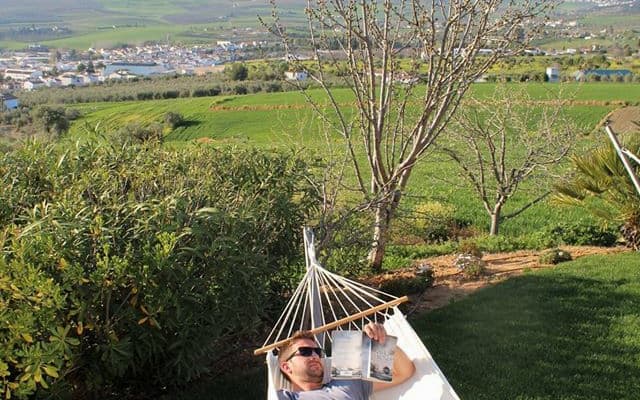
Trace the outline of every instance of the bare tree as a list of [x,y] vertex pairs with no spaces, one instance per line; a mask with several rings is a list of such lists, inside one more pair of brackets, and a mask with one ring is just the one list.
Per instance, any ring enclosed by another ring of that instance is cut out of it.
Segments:
[[[549,168],[560,163],[574,145],[578,137],[576,129],[564,113],[564,105],[568,100],[560,93],[555,98],[535,102],[528,93],[524,85],[513,84],[497,86],[491,99],[472,98],[466,106],[461,108],[447,128],[449,134],[447,143],[439,147],[460,166],[463,179],[470,183],[483,205],[491,220],[490,235],[498,234],[500,224],[503,220],[515,217],[550,194]],[[504,206],[525,180],[537,180],[536,192],[532,199],[508,214],[503,214]]]
[[[369,261],[374,270],[381,269],[390,227],[415,166],[445,127],[470,85],[500,59],[519,52],[552,6],[552,2],[542,1],[464,0],[308,0],[306,11],[313,63],[303,62],[279,17],[274,1],[274,22],[268,26],[282,40],[291,62],[308,71],[310,78],[326,91],[328,103],[315,100],[307,93],[308,101],[331,128],[342,139],[361,200],[355,208],[373,212],[374,220]],[[353,99],[347,104],[341,103],[331,83],[331,75],[341,76],[345,85],[353,91]]]

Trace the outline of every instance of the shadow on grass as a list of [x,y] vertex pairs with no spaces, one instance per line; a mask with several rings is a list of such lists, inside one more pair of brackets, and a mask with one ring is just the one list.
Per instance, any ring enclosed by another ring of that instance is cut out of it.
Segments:
[[[438,310],[412,318],[411,323],[462,400],[579,400],[638,399],[640,391],[640,253],[595,257],[586,257],[553,269],[533,272],[481,290],[472,295]],[[266,399],[266,368],[258,367],[231,376],[198,382],[186,390],[160,399],[229,399],[242,400]]]
[[640,270],[640,255],[610,257],[595,257],[551,270],[528,274],[485,289],[449,306],[414,319],[413,325],[445,374],[462,399],[637,399],[640,394]]

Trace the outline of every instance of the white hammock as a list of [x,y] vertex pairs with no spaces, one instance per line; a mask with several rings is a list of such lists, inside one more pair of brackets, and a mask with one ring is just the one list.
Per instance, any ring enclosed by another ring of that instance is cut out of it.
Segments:
[[[398,298],[327,271],[316,261],[313,240],[313,232],[305,228],[305,247],[307,259],[307,271],[261,349],[256,350],[255,354],[266,353],[266,360],[268,368],[268,400],[277,400],[277,390],[290,387],[280,371],[277,357],[272,350],[286,341],[297,330],[309,330],[316,335],[316,339],[323,348],[330,337],[326,332],[332,329],[361,329],[369,321],[384,323],[386,331],[391,335],[398,337],[398,345],[414,363],[416,370],[411,379],[401,385],[374,393],[370,399],[379,400],[460,400],[414,330],[397,307],[406,297]],[[325,358],[325,383],[330,380],[330,358]]]

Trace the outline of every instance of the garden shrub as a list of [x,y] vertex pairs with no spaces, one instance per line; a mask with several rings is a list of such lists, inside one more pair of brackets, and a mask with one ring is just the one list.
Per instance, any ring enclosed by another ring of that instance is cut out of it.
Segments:
[[455,219],[455,207],[449,204],[445,204],[438,202],[428,202],[417,205],[415,209],[416,219],[416,227],[425,241],[432,243],[437,243],[442,242],[456,238],[456,231],[464,225]]
[[486,262],[481,259],[481,257],[474,255],[470,253],[462,253],[457,255],[454,264],[463,274],[466,278],[477,278],[484,275],[486,271]]
[[546,265],[554,265],[562,262],[571,261],[572,257],[568,251],[562,250],[558,248],[553,248],[555,249],[550,249],[543,252],[539,257],[539,263]]
[[216,364],[238,349],[272,317],[263,305],[280,303],[290,275],[296,272],[286,268],[300,258],[300,229],[315,203],[308,186],[308,165],[294,155],[247,150],[200,147],[166,150],[154,143],[138,145],[100,145],[90,141],[65,148],[33,142],[19,150],[0,156],[0,290],[0,393],[24,399],[38,393],[78,398],[98,398],[136,392],[149,394],[162,388],[182,385],[221,365]]
[[573,223],[568,223],[564,224],[559,224],[549,229],[549,235],[553,236],[563,243],[569,245],[589,245],[610,247],[616,244],[619,234],[617,229],[612,227],[605,227],[595,224]]
[[432,286],[435,278],[434,275],[433,270],[429,268],[424,268],[416,271],[414,275],[402,275],[388,279],[382,281],[378,287],[378,289],[384,292],[398,297],[407,295],[423,293],[427,289]]

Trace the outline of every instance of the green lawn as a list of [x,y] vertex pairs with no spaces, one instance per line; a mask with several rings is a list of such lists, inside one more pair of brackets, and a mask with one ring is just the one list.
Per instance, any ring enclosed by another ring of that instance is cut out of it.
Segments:
[[628,253],[617,255],[586,257],[551,269],[529,273],[481,291],[461,301],[415,319],[413,325],[462,399],[520,399],[525,400],[568,399],[636,399],[640,390],[640,253]]
[[[460,397],[466,400],[580,400],[637,399],[640,392],[640,253],[626,253],[614,255],[585,257],[553,268],[531,272],[481,290],[444,308],[410,318],[413,326]],[[264,399],[265,388],[264,367],[259,367],[233,378],[220,378],[202,382],[169,398],[190,399]]]

